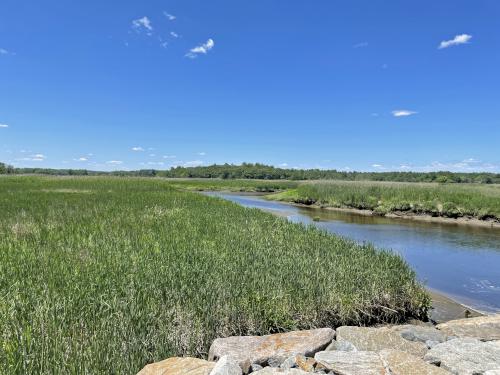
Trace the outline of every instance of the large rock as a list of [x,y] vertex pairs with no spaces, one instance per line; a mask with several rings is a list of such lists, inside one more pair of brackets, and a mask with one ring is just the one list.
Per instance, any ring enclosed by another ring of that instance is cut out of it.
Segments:
[[184,357],[175,357],[147,365],[136,375],[209,375],[215,364],[215,363],[196,358]]
[[394,350],[383,350],[379,354],[392,375],[451,375],[448,371],[428,363],[421,358],[412,355],[405,352]]
[[242,375],[242,369],[235,360],[228,356],[222,356],[219,360],[215,366],[210,373],[210,375]]
[[383,350],[379,352],[367,351],[346,352],[344,351],[326,351],[320,352],[315,355],[315,360],[326,369],[340,375],[383,375],[450,375],[448,372],[438,367],[425,362],[423,359],[401,351],[393,350]]
[[339,346],[348,346],[352,345],[353,350],[362,351],[378,351],[386,349],[392,349],[406,352],[419,357],[423,357],[428,349],[424,343],[417,341],[412,341],[405,339],[395,329],[388,327],[374,328],[364,327],[345,326],[337,328],[337,342]]
[[302,371],[303,370],[297,369],[283,369],[272,367],[267,367],[255,372],[253,372],[252,375],[305,375],[310,375],[310,373]]
[[489,370],[500,370],[500,345],[496,342],[483,342],[473,338],[458,338],[436,345],[425,355],[424,359],[429,362],[458,375],[475,374],[482,374]]
[[316,353],[314,358],[317,362],[328,370],[332,371],[336,374],[347,375],[382,375],[389,374],[380,355],[378,353],[370,351],[358,351],[354,352],[338,351],[323,351]]
[[449,336],[466,337],[473,337],[483,341],[496,340],[500,340],[500,314],[496,314],[498,315],[475,317],[477,318],[471,318],[455,320],[437,325],[437,328]]
[[302,354],[306,356],[311,356],[315,353],[325,348],[335,337],[335,330],[328,328],[323,328],[314,330],[298,331],[262,336],[238,336],[216,339],[212,344],[209,351],[209,360],[216,360],[224,355],[228,355],[233,358],[244,368],[246,363],[265,365],[270,362],[277,364],[281,363],[291,356],[297,354]]
[[415,341],[425,343],[430,341],[434,342],[439,343],[443,342],[447,340],[447,335],[433,327],[428,326],[416,325],[403,325],[401,326],[394,326],[393,330],[397,332],[405,339],[411,341]]

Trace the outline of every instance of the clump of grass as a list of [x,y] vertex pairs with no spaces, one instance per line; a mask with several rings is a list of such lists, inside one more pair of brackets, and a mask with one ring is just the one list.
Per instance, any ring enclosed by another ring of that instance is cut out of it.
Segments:
[[467,217],[500,221],[500,185],[461,184],[463,185],[420,183],[368,182],[359,181],[355,182],[339,181],[314,181],[300,184],[294,189],[271,196],[270,199],[306,204],[314,204],[326,207],[339,207],[371,210],[376,214],[383,215],[393,212],[402,212],[454,218]]
[[[104,373],[134,374],[147,363],[176,355],[204,356],[214,338],[229,335],[256,334],[315,327],[402,321],[409,317],[424,317],[429,305],[429,298],[404,260],[393,253],[330,235],[313,227],[303,226],[255,209],[247,209],[223,200],[174,189],[164,180],[117,178],[70,178],[8,177],[0,180],[0,374]],[[60,189],[76,190],[70,194],[60,193]],[[81,193],[77,189],[90,190],[93,194]]]

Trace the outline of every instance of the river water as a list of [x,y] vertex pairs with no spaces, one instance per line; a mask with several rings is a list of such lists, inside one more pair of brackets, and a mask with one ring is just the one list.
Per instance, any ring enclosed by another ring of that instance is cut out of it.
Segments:
[[416,272],[419,278],[428,287],[449,296],[455,300],[483,312],[500,312],[500,230],[496,229],[444,223],[431,223],[418,221],[369,216],[329,210],[300,207],[278,202],[268,201],[259,196],[214,192],[206,194],[235,202],[246,207],[257,208],[285,216],[292,222],[311,224],[335,234],[350,238],[360,242],[371,242],[379,247],[388,248],[402,255]]

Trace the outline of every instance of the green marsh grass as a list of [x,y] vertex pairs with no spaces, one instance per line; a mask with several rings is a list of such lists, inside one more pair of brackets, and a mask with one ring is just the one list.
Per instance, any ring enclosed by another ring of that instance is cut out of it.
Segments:
[[269,197],[273,199],[298,203],[313,204],[330,207],[363,209],[370,210],[382,215],[396,211],[454,218],[465,217],[471,217],[479,219],[487,219],[500,220],[500,185],[458,184],[417,183],[347,181],[315,181],[301,183],[298,187]]
[[258,334],[304,328],[399,321],[425,315],[429,302],[428,296],[405,261],[393,253],[333,236],[312,227],[303,226],[255,209],[247,209],[230,202],[172,188],[167,181],[161,179],[0,177],[0,374],[134,374],[146,364],[176,355],[205,356],[213,338],[231,335]]

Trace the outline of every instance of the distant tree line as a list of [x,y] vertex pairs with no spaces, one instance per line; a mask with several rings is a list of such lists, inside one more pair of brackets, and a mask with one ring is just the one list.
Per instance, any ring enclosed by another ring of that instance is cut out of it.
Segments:
[[103,175],[120,176],[162,177],[175,178],[209,178],[232,179],[252,179],[277,180],[281,179],[292,180],[311,180],[324,179],[354,181],[382,181],[460,183],[500,183],[500,174],[480,172],[472,173],[457,173],[445,171],[433,172],[352,172],[316,169],[284,169],[257,163],[244,163],[240,165],[229,164],[193,167],[174,167],[169,170],[156,170],[152,169],[131,171],[119,171],[107,172],[82,169],[55,169],[33,168],[16,168],[0,163],[0,174],[36,174],[76,176],[86,175],[95,176]]

